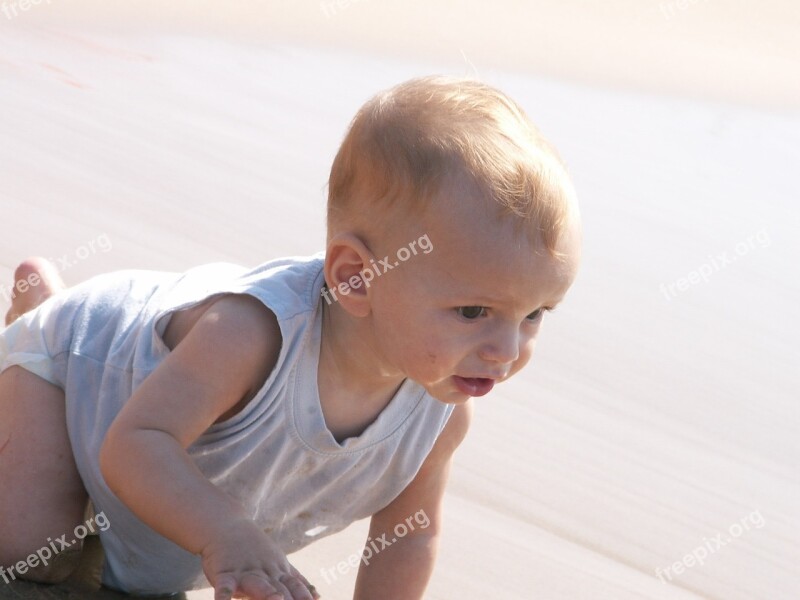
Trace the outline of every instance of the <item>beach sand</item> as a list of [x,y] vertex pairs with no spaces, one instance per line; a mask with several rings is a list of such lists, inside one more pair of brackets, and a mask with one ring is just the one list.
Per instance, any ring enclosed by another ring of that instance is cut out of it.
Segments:
[[[575,178],[584,218],[585,242],[582,272],[563,306],[546,317],[533,365],[477,403],[474,427],[457,454],[446,499],[446,529],[437,567],[426,598],[794,600],[800,596],[800,440],[797,264],[800,253],[797,171],[800,161],[797,46],[786,33],[797,24],[797,8],[786,1],[748,7],[696,1],[665,15],[659,3],[504,3],[505,11],[470,2],[460,11],[445,3],[356,1],[328,17],[319,3],[265,3],[276,10],[245,11],[245,2],[232,2],[224,12],[203,1],[191,12],[182,1],[157,9],[154,2],[140,2],[136,14],[118,5],[53,0],[0,22],[0,204],[3,216],[0,255],[0,311],[16,264],[30,254],[54,257],[69,285],[108,270],[126,268],[179,270],[218,259],[251,266],[277,256],[309,254],[323,248],[325,184],[330,162],[353,113],[372,93],[412,76],[434,72],[477,75],[514,96],[559,148]],[[367,522],[361,522],[290,557],[328,600],[350,599],[357,571],[346,563],[364,544]],[[187,594],[191,600],[213,598],[208,590]],[[15,597],[13,589],[0,586],[0,597]]]

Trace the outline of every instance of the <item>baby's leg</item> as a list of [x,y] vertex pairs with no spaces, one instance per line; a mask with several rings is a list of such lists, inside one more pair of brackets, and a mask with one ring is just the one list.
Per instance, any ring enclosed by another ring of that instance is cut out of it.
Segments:
[[[61,389],[18,366],[13,366],[0,373],[0,509],[0,568],[0,576],[4,579],[21,578],[52,582],[64,580],[78,564],[80,543],[71,544],[70,549],[63,548],[59,539],[72,543],[74,528],[83,521],[87,497],[76,468],[66,428],[64,393]],[[63,286],[54,267],[41,259],[22,263],[15,274],[17,280],[35,272],[42,282],[15,297],[12,309],[17,316],[36,306]],[[52,554],[47,565],[42,565],[42,556]],[[16,565],[21,561],[26,561],[22,574]],[[29,556],[41,551],[35,560],[27,561]],[[60,551],[53,553],[53,546]]]

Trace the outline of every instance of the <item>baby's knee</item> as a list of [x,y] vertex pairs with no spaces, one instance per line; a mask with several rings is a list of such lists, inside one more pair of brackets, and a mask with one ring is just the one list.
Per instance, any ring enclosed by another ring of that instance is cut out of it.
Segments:
[[36,556],[35,566],[31,567],[29,561],[28,568],[24,574],[19,574],[19,579],[40,583],[55,584],[62,583],[68,579],[78,567],[81,561],[82,549],[79,545],[57,553],[51,556],[42,556],[42,551],[30,557]]

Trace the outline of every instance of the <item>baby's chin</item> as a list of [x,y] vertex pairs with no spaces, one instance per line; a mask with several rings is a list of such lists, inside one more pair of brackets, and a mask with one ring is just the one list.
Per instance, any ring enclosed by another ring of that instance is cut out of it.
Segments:
[[448,404],[459,405],[468,402],[471,396],[468,395],[459,390],[452,382],[452,376],[428,385],[421,384],[430,396],[443,403]]

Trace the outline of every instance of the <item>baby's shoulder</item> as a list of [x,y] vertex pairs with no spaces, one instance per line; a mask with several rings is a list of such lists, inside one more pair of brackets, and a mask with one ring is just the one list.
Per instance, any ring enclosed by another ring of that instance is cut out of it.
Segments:
[[196,335],[203,341],[226,348],[241,347],[243,352],[259,350],[269,355],[280,349],[281,334],[277,319],[273,311],[257,298],[246,294],[223,294],[206,300],[186,310],[178,311],[169,322],[164,337],[166,343],[168,335],[172,350],[198,328],[202,331]]
[[219,416],[218,422],[226,420],[238,413],[251,400],[268,379],[278,360],[282,341],[277,318],[262,302],[252,296],[237,294],[228,294],[208,300],[186,311],[182,311],[173,318],[165,331],[164,340],[173,352],[178,349],[188,371],[209,370],[213,364],[229,364],[229,369],[224,376],[236,374],[236,379],[245,391],[238,403]]

